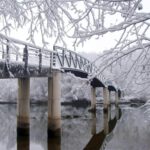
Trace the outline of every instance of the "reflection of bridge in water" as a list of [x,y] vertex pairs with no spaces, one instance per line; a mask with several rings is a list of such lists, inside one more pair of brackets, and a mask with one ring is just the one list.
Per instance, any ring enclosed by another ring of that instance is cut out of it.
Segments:
[[[110,140],[112,139],[113,135],[113,133],[112,132],[117,122],[117,120],[119,120],[121,116],[121,111],[119,107],[116,107],[115,109],[116,113],[114,117],[112,119],[111,114],[111,108],[109,107],[107,112],[105,111],[103,111],[103,130],[99,131],[101,132],[96,133],[96,117],[93,113],[92,116],[92,121],[91,132],[92,136],[91,138],[87,144],[83,149],[86,150],[96,150],[105,149],[105,147]],[[47,150],[61,150],[62,148],[61,142],[61,138],[50,138],[48,139],[47,140],[47,145],[43,145],[43,147],[47,147]],[[29,137],[21,137],[23,138],[18,138],[17,143],[17,150],[29,150],[30,142]],[[106,137],[107,135],[107,139]],[[39,142],[38,140],[37,142]]]
[[[96,123],[93,124],[92,128],[92,132],[93,136],[92,137],[88,143],[85,147],[84,150],[98,150],[103,147],[101,146],[104,145],[104,141],[106,137],[109,133],[111,133],[114,128],[116,124],[118,119],[120,119],[121,115],[121,111],[119,107],[117,107],[115,108],[116,114],[114,118],[112,120],[111,117],[110,107],[108,107],[108,111],[106,113],[104,110],[104,128],[101,132],[97,133],[96,132],[96,125],[95,125]],[[96,119],[96,115],[95,117],[92,119]]]
[[[78,110],[80,118],[69,118],[69,119],[62,117],[63,123],[62,132],[61,137],[57,138],[47,138],[47,115],[45,114],[47,110],[46,105],[42,106],[36,105],[31,105],[31,109],[30,130],[30,135],[26,136],[16,135],[16,105],[0,105],[0,118],[1,116],[0,125],[1,125],[0,132],[0,146],[5,145],[8,147],[5,149],[9,149],[16,150],[16,141],[17,143],[17,150],[27,150],[31,149],[31,150],[35,149],[42,150],[68,150],[72,148],[72,150],[93,148],[95,150],[101,147],[104,147],[113,137],[113,133],[110,133],[114,127],[116,122],[119,118],[118,107],[115,108],[114,105],[111,105],[111,110],[109,106],[107,111],[103,111],[102,107],[97,111],[96,115],[93,113],[88,113],[88,108],[81,109],[75,108],[70,106],[69,108]],[[63,107],[62,116],[67,116],[71,113],[65,106],[65,112]],[[106,138],[106,133],[108,135]],[[75,112],[74,110],[71,112]]]
[[59,136],[61,127],[61,108],[60,104],[61,92],[61,84],[60,86],[61,74],[63,72],[70,72],[80,77],[90,79],[91,91],[91,109],[94,110],[96,109],[96,87],[102,87],[103,89],[104,104],[104,108],[107,108],[110,102],[109,100],[111,95],[110,93],[111,91],[115,92],[116,105],[117,104],[121,94],[120,90],[116,88],[112,85],[105,85],[106,81],[102,75],[94,76],[94,74],[97,74],[97,67],[92,63],[88,60],[80,55],[74,52],[60,47],[54,46],[53,51],[50,51],[46,49],[29,44],[28,43],[13,39],[0,34],[1,45],[0,48],[0,78],[18,78],[18,91],[17,110],[18,108],[17,117],[17,121],[18,133],[22,134],[27,133],[28,135],[30,112],[30,108],[29,104],[30,104],[29,98],[30,92],[30,77],[48,77],[48,132],[50,136],[54,135]]

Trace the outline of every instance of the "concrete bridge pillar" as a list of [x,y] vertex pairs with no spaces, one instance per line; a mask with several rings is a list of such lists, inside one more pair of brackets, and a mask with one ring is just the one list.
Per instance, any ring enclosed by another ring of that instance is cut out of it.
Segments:
[[57,70],[53,70],[52,75],[52,76],[48,78],[48,137],[59,137],[61,134],[61,100],[60,102],[61,98],[61,71]]
[[91,86],[91,111],[95,112],[96,110],[96,88]]
[[30,106],[30,102],[29,98],[30,94],[30,78],[19,78],[18,81],[18,92],[17,109],[17,134],[20,135],[29,135],[29,120]]
[[103,91],[104,105],[104,110],[107,110],[110,103],[109,98],[110,98],[109,94],[110,95],[109,91],[107,87],[103,87]]

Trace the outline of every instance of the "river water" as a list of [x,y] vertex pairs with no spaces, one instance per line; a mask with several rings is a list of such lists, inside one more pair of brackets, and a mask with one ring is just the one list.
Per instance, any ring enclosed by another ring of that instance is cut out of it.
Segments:
[[30,114],[30,137],[17,137],[16,128],[16,105],[9,104],[7,105],[0,105],[0,150],[63,150],[120,150],[150,150],[150,141],[149,143],[150,135],[150,117],[149,104],[142,106],[139,108],[134,108],[127,105],[120,106],[121,110],[113,105],[109,108],[108,112],[103,113],[103,108],[101,105],[97,106],[97,110],[96,114],[93,114],[88,111],[90,107],[84,107],[62,106],[62,129],[61,138],[57,139],[47,139],[47,105],[31,105]]

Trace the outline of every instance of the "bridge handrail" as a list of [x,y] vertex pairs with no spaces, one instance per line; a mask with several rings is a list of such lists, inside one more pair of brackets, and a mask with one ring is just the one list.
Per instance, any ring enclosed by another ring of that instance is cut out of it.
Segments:
[[[7,51],[7,47],[5,52],[4,53],[6,61],[6,62],[8,61],[9,63],[9,58],[10,54],[15,55],[16,52],[16,62],[18,57],[18,56],[22,59],[27,58],[29,55],[29,58],[34,56],[39,58],[39,65],[40,67],[44,64],[40,64],[42,62],[43,58],[43,57],[48,59],[46,59],[47,60],[49,61],[49,67],[54,68],[55,68],[55,64],[54,66],[56,60],[55,59],[60,63],[61,60],[59,60],[54,56],[55,54],[59,56],[56,56],[60,58],[64,57],[63,59],[67,59],[65,58],[66,56],[68,60],[70,58],[72,63],[72,65],[75,61],[76,65],[74,63],[74,69],[80,69],[80,70],[88,73],[89,77],[89,78],[99,70],[95,64],[96,63],[91,63],[90,60],[75,52],[58,46],[53,46],[53,50],[49,50],[43,47],[38,46],[16,39],[9,37],[0,33],[1,42],[8,47],[8,49],[12,48],[13,50],[9,50],[8,54]],[[95,77],[97,78],[101,81],[105,80],[103,75],[97,75],[99,76],[94,76],[95,79]],[[22,52],[20,54],[20,46],[22,46],[25,48],[22,48]],[[19,49],[18,50],[14,51],[13,47],[14,49],[15,47]],[[23,60],[26,64],[27,65],[29,64]],[[3,40],[3,39],[7,41],[5,43]],[[71,68],[73,66],[68,66],[69,69],[69,67]],[[26,53],[24,50],[26,47]],[[65,65],[61,67],[65,67]],[[15,45],[10,45],[13,44]],[[69,57],[71,56],[72,58]],[[18,44],[18,47],[17,46]],[[45,61],[45,58],[44,60]]]
[[[73,53],[73,54],[78,56],[87,61],[87,64],[83,67],[89,66],[87,65],[91,65],[95,68],[93,69],[96,70],[98,69],[95,64],[96,63],[91,63],[90,60],[75,52],[71,50],[69,50],[65,48],[59,46],[55,46],[53,47],[54,51],[57,51],[57,49],[62,50],[62,51],[70,53],[70,52]],[[62,54],[62,53],[61,52],[61,54]],[[66,54],[65,53],[65,55],[66,55]]]
[[[89,62],[90,64],[90,60],[86,58],[83,57],[82,55],[75,52],[71,50],[69,50],[65,48],[58,46],[54,46],[53,50],[54,48],[54,50],[58,49],[62,50],[76,54],[81,57],[85,59]],[[92,63],[91,62],[91,64],[92,64]]]
[[54,49],[58,48],[58,49],[62,50],[76,54],[81,57],[85,59],[86,60],[91,64],[95,66],[95,68],[97,68],[95,64],[96,63],[91,62],[93,63],[90,62],[90,60],[82,56],[82,55],[75,52],[71,50],[69,50],[65,48],[58,46],[54,46],[53,50]]
[[42,51],[53,52],[47,49],[33,44],[26,42],[16,39],[9,37],[0,33],[0,37],[9,41],[13,42],[17,44],[24,45],[26,45],[33,48],[37,49],[41,49]]

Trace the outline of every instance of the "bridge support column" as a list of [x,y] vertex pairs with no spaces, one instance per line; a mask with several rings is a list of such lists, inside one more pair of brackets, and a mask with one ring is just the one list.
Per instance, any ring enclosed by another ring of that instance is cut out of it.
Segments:
[[95,112],[96,110],[96,88],[91,86],[91,111]]
[[28,137],[29,133],[29,120],[30,104],[29,96],[30,94],[30,78],[22,78],[18,79],[18,92],[17,109],[17,134],[20,135],[27,135]]
[[104,112],[106,110],[107,112],[109,105],[110,102],[109,101],[110,96],[108,95],[110,95],[109,91],[107,87],[103,87],[103,91],[104,105]]
[[61,100],[60,102],[61,98],[61,72],[58,70],[56,70],[52,72],[52,77],[50,78],[48,78],[48,137],[57,137],[61,136]]

